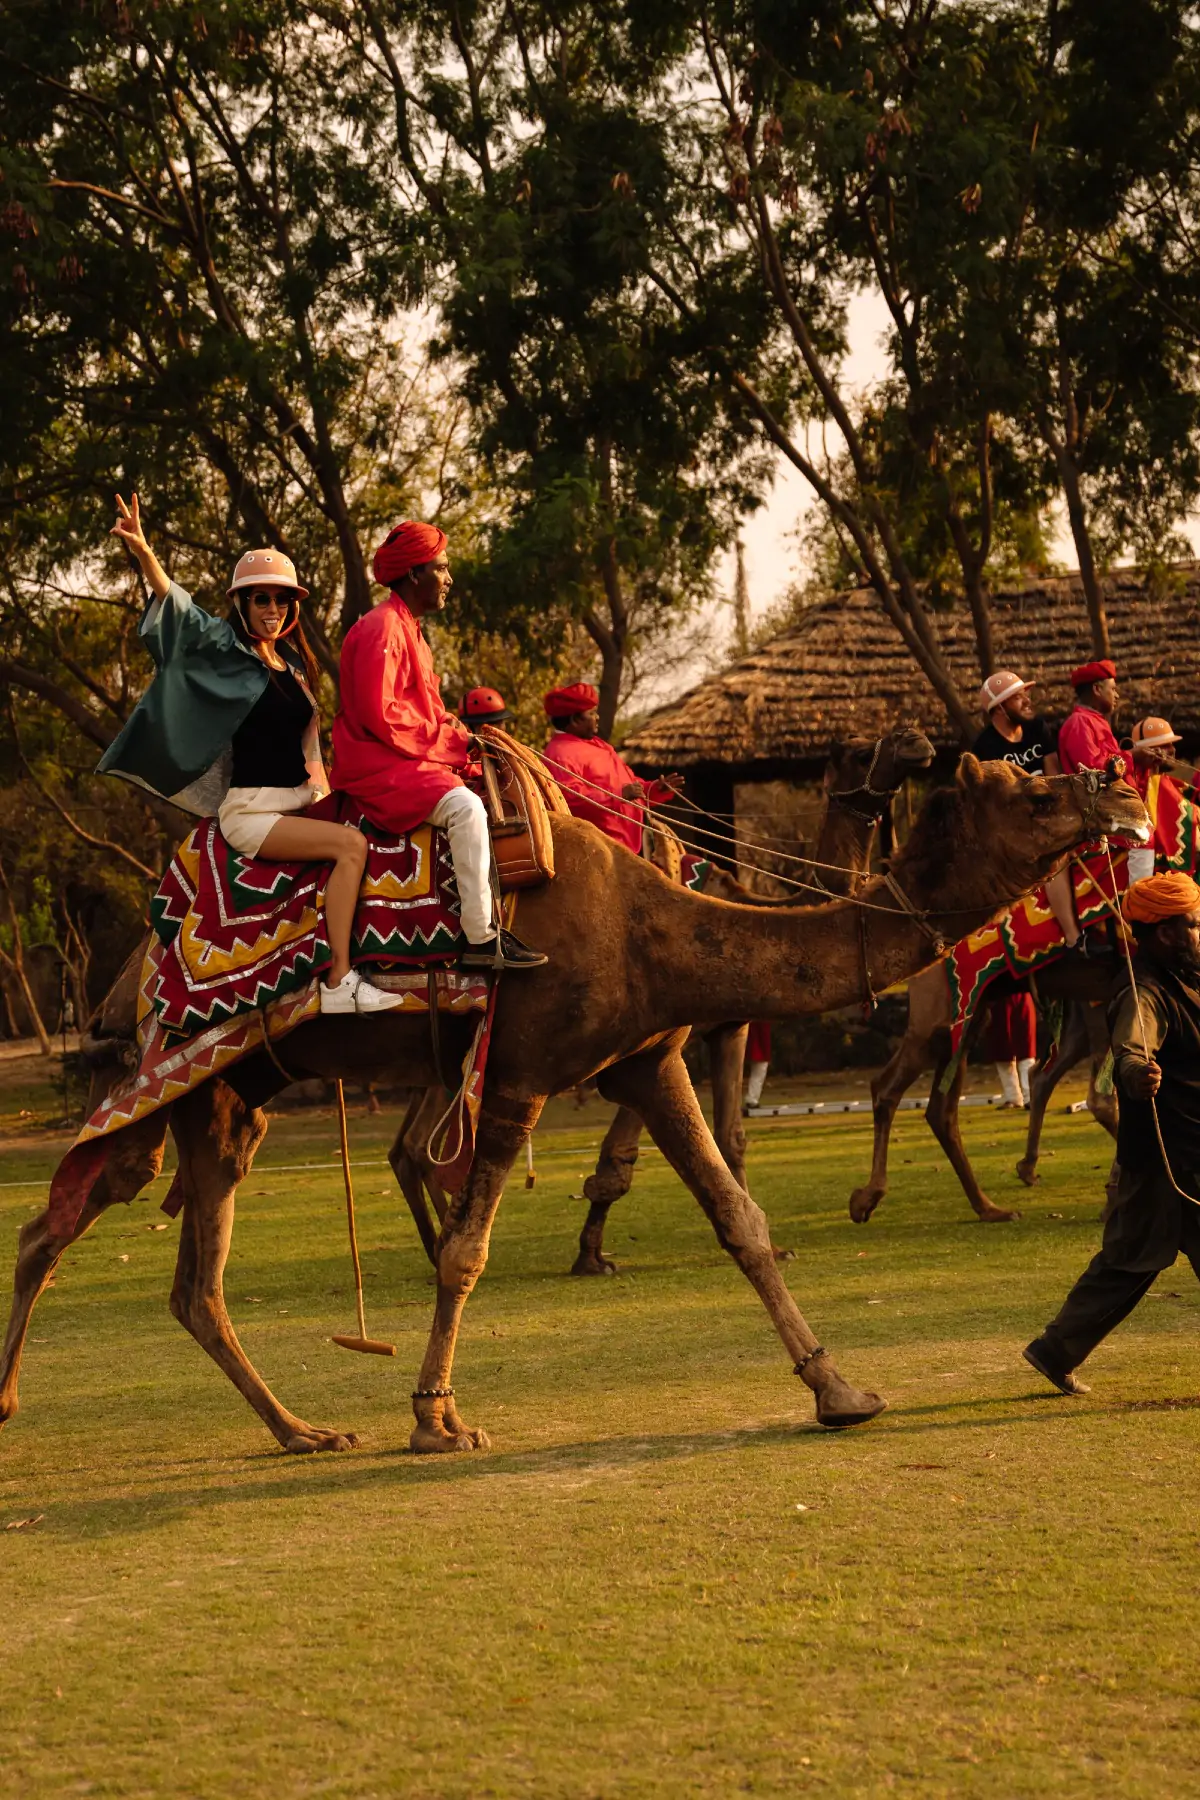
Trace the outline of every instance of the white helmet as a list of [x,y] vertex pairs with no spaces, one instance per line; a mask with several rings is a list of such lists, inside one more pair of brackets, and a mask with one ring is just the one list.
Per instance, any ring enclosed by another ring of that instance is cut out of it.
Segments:
[[227,595],[231,598],[240,590],[257,586],[287,587],[294,591],[298,600],[307,597],[309,591],[299,584],[292,560],[280,551],[269,549],[246,551],[238,560]]

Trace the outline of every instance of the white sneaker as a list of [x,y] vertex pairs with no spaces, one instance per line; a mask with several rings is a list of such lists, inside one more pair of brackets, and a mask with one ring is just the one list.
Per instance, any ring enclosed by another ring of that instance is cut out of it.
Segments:
[[337,985],[331,985],[323,981],[320,986],[320,1008],[322,1013],[354,1013],[356,1009],[355,1002],[356,992],[361,980],[357,970],[351,969]]
[[359,1014],[373,1014],[395,1009],[403,1005],[403,995],[379,989],[360,974],[354,994],[354,1009]]

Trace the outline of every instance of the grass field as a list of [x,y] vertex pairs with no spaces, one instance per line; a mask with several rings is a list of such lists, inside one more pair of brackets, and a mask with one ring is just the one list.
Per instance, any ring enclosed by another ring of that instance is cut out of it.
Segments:
[[[431,1309],[431,1278],[383,1163],[389,1117],[353,1116],[370,1330],[399,1344],[396,1362],[345,1354],[327,1340],[354,1324],[331,1113],[277,1119],[243,1195],[227,1292],[242,1341],[280,1397],[311,1419],[359,1430],[364,1446],[345,1458],[288,1459],[166,1310],[177,1231],[148,1199],[109,1218],[73,1253],[35,1317],[19,1416],[0,1437],[0,1525],[43,1514],[38,1524],[0,1532],[0,1796],[411,1796],[426,1800],[758,1795],[1178,1796],[1200,1788],[1195,1630],[1200,1367],[1196,1284],[1182,1264],[1092,1360],[1090,1399],[1054,1397],[1018,1358],[1094,1249],[1108,1144],[1090,1120],[1052,1115],[1042,1185],[1027,1195],[1012,1175],[1023,1117],[968,1112],[966,1135],[993,1197],[1025,1206],[1016,1226],[976,1226],[918,1115],[899,1122],[892,1193],[868,1228],[849,1224],[845,1198],[868,1158],[866,1119],[754,1122],[749,1166],[806,1313],[849,1375],[888,1394],[893,1409],[863,1432],[823,1435],[756,1300],[662,1160],[650,1152],[609,1236],[623,1273],[608,1282],[566,1279],[582,1210],[577,1195],[607,1114],[596,1102],[580,1113],[559,1105],[538,1135],[539,1184],[511,1183],[461,1342],[455,1376],[464,1418],[492,1433],[490,1456],[424,1461],[407,1454],[410,1391]],[[52,1143],[10,1137],[0,1177],[38,1179],[56,1160]],[[2,1243],[41,1200],[37,1188],[0,1187]],[[0,1111],[14,1132],[52,1102],[8,1085]]]

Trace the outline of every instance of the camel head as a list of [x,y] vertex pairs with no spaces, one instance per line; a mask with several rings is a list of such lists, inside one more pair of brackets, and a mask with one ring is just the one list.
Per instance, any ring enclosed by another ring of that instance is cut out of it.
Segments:
[[928,768],[934,757],[934,745],[914,726],[903,726],[877,739],[832,740],[824,784],[831,802],[864,818],[878,819],[908,776]]
[[1118,767],[1053,777],[1026,775],[1005,761],[982,763],[969,752],[960,761],[955,786],[933,794],[902,853],[893,866],[898,879],[924,897],[923,904],[952,904],[966,908],[989,905],[998,908],[1044,881],[1076,846],[1109,833],[1146,843],[1151,831],[1148,816],[1135,790],[1121,778]]

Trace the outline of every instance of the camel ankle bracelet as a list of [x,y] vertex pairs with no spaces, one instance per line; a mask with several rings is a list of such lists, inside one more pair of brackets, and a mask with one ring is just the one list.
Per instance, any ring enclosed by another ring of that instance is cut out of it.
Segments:
[[818,1345],[798,1361],[794,1367],[794,1374],[800,1377],[809,1364],[818,1357],[828,1354],[823,1346]]
[[451,1387],[440,1387],[426,1390],[413,1390],[411,1397],[414,1400],[433,1398],[441,1399],[453,1397],[455,1390]]

